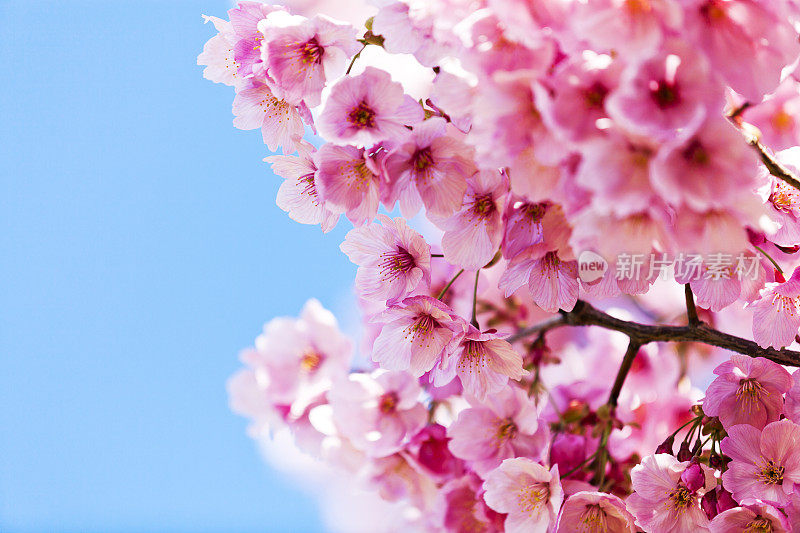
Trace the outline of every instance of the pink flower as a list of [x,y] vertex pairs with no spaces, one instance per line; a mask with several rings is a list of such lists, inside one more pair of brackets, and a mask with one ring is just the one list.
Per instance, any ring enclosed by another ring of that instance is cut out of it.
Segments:
[[473,395],[480,400],[484,400],[488,394],[497,393],[505,387],[509,379],[518,380],[526,374],[522,367],[522,357],[512,348],[510,344],[495,333],[483,333],[473,326],[468,324],[464,336],[459,336],[452,341],[454,346],[447,349],[441,364],[434,368],[434,384],[438,387],[449,382],[457,375],[465,391]]
[[462,533],[478,532],[483,533],[499,533],[503,531],[503,518],[488,507],[482,496],[481,481],[472,473],[451,481],[442,486],[439,493],[439,501],[435,508],[437,512],[436,523],[444,531]]
[[709,525],[710,533],[754,533],[758,532],[777,533],[790,533],[790,527],[787,519],[779,510],[772,506],[761,502],[748,504],[724,511],[715,517]]
[[235,86],[244,79],[237,74],[239,66],[234,57],[234,45],[236,41],[236,37],[230,22],[214,17],[204,16],[205,23],[211,21],[219,33],[210,39],[205,45],[203,51],[197,58],[197,64],[206,66],[203,72],[203,77],[215,83],[222,83],[229,86]]
[[598,492],[580,491],[568,497],[561,510],[557,533],[590,533],[594,532],[613,533],[634,533],[636,529],[633,516],[628,512],[623,501],[615,495]]
[[287,212],[292,220],[304,224],[320,224],[323,231],[327,233],[337,224],[339,215],[330,211],[321,200],[318,195],[315,175],[317,170],[313,160],[314,147],[305,141],[301,141],[297,144],[298,156],[271,156],[264,159],[271,164],[273,172],[285,179],[279,189],[276,200],[278,207]]
[[502,214],[502,200],[508,189],[507,181],[504,175],[496,171],[481,171],[476,173],[467,180],[467,189],[460,209],[447,219],[434,218],[434,222],[445,232],[442,238],[442,247],[446,261],[469,270],[480,269],[493,258],[500,244],[503,235]]
[[602,50],[613,50],[626,56],[639,56],[651,53],[661,44],[665,32],[679,27],[682,16],[680,5],[672,0],[594,0],[591,2],[577,3],[577,11],[570,21],[575,30],[593,46]]
[[732,459],[722,477],[723,484],[736,500],[741,502],[745,499],[754,498],[786,505],[795,491],[795,484],[800,482],[800,427],[789,420],[785,419],[767,424],[762,431],[748,424],[736,425],[726,429],[728,436],[721,441],[721,451]]
[[[577,262],[572,259],[572,252],[568,243],[571,233],[571,229],[560,206],[548,206],[541,220],[541,240],[516,253],[511,260],[498,283],[498,287],[505,292],[506,298],[527,283],[534,302],[546,312],[555,312],[561,309],[571,311],[578,299]],[[509,238],[512,231],[518,232],[525,227],[512,227],[513,220],[510,219],[506,242],[512,243],[515,239]],[[510,254],[514,249],[509,245],[506,249]]]
[[415,377],[419,377],[432,369],[441,359],[455,335],[459,334],[463,331],[462,320],[458,319],[447,305],[429,296],[415,296],[406,299],[376,316],[372,321],[383,324],[381,331],[375,341],[373,348],[373,360],[379,363],[381,367],[391,370],[405,370]]
[[328,143],[324,145],[315,153],[314,162],[318,169],[315,182],[319,195],[325,202],[326,206],[334,213],[345,213],[348,219],[357,227],[374,219],[379,205],[379,166],[372,155],[364,150],[350,146],[339,146]]
[[613,62],[610,56],[586,53],[581,57],[567,62],[563,62],[557,67],[553,76],[544,81],[549,90],[538,88],[537,97],[544,116],[553,127],[568,140],[578,142],[601,135],[602,131],[597,126],[599,120],[607,117],[605,106],[606,97],[618,84],[621,69],[620,62]]
[[749,0],[692,0],[685,3],[685,32],[697,48],[709,57],[715,71],[720,72],[729,86],[749,100],[760,101],[764,94],[771,92],[779,82],[782,68],[795,60],[800,50],[797,41],[797,34],[790,21],[783,2],[762,3]]
[[796,370],[792,375],[793,382],[791,387],[786,393],[784,405],[784,414],[788,418],[796,423],[800,422],[800,370]]
[[299,111],[292,105],[276,97],[267,85],[250,80],[239,88],[233,103],[233,112],[236,117],[233,122],[235,127],[244,130],[261,128],[264,142],[273,153],[281,147],[285,154],[292,153],[295,149],[295,144],[304,135],[304,125]]
[[529,459],[521,457],[506,460],[488,475],[484,483],[484,498],[488,506],[498,512],[508,514],[505,523],[505,532],[510,533],[545,533],[554,531],[558,512],[563,500],[563,492],[559,478],[558,465],[549,470]]
[[265,325],[263,333],[256,339],[254,348],[242,352],[241,359],[249,368],[230,380],[231,399],[236,410],[250,416],[254,416],[253,405],[265,402],[284,416],[298,417],[316,397],[328,390],[332,382],[345,376],[349,367],[352,349],[351,343],[339,330],[334,316],[316,300],[309,300],[305,305],[299,318],[276,318]]
[[410,455],[418,466],[435,479],[439,481],[444,481],[463,474],[464,470],[464,462],[453,455],[449,449],[448,444],[450,440],[447,436],[445,427],[439,424],[429,424],[413,437],[406,449],[406,453]]
[[788,76],[781,83],[777,90],[761,102],[746,109],[742,115],[745,121],[757,127],[762,135],[762,140],[764,144],[774,150],[783,150],[798,146],[800,142],[800,84],[793,76]]
[[[635,492],[626,500],[628,510],[636,517],[638,525],[646,531],[656,533],[686,533],[708,531],[709,520],[699,505],[699,498],[707,491],[717,486],[713,471],[707,467],[696,463],[680,462],[673,456],[666,454],[657,454],[645,457],[631,472],[631,481]],[[684,476],[684,472],[691,472],[691,475]]]
[[296,105],[303,102],[310,107],[319,106],[321,93],[327,79],[335,79],[343,74],[347,66],[348,59],[359,51],[360,46],[356,39],[356,29],[351,25],[337,22],[323,15],[317,15],[310,19],[276,10],[258,23],[258,30],[266,37],[262,45],[262,59],[266,66],[268,78],[280,91],[286,101]]
[[631,64],[625,70],[619,87],[610,94],[606,102],[609,115],[625,128],[633,132],[663,139],[674,137],[677,129],[694,126],[705,117],[721,113],[723,98],[721,87],[710,81],[708,65],[705,59],[683,41],[676,38],[669,38],[655,55],[641,62]]
[[714,372],[718,377],[709,385],[703,405],[704,412],[710,416],[718,416],[725,428],[738,424],[749,424],[760,429],[769,423],[778,420],[783,408],[782,396],[792,385],[792,378],[788,372],[778,364],[761,357],[753,358],[735,353],[731,359],[718,366]]
[[406,373],[379,371],[369,374],[351,373],[347,379],[337,383],[331,390],[328,395],[333,410],[334,422],[344,436],[348,438],[357,448],[374,457],[384,457],[399,451],[407,441],[426,425],[428,411],[420,401],[421,389],[416,380]]
[[430,247],[421,235],[410,228],[403,218],[391,219],[384,215],[377,215],[382,224],[375,223],[350,230],[340,248],[352,262],[359,265],[356,277],[356,289],[362,297],[372,300],[386,301],[388,305],[393,305],[420,288],[430,287]]
[[[766,169],[760,169],[761,178],[767,183],[758,190],[767,205],[769,215],[776,227],[769,232],[769,240],[781,246],[793,246],[800,243],[800,191],[783,181],[770,175]],[[796,173],[800,162],[800,146],[781,151],[777,155],[778,160],[790,170]]]
[[229,10],[228,14],[236,36],[234,51],[236,62],[238,66],[238,74],[243,78],[252,76],[256,73],[263,74],[261,55],[261,47],[264,36],[258,29],[258,23],[271,13],[283,9],[283,7],[270,5],[262,2],[245,1],[238,3],[237,7]]
[[789,280],[783,283],[776,282],[768,283],[760,292],[760,298],[748,306],[753,309],[753,332],[754,340],[762,347],[773,347],[779,349],[792,343],[800,327],[800,268],[797,268]]
[[[675,205],[684,204],[700,212],[715,207],[725,208],[740,195],[741,191],[754,188],[757,169],[757,162],[752,150],[743,142],[740,134],[722,118],[712,116],[693,134],[687,129],[662,147],[651,167],[651,178],[654,189],[666,200]],[[717,176],[717,180],[710,180],[708,176]]]
[[330,142],[347,143],[361,147],[368,146],[389,139],[400,139],[407,133],[406,125],[413,125],[423,120],[424,114],[420,105],[404,93],[401,85],[393,81],[387,72],[368,66],[361,75],[344,77],[333,86],[318,122],[320,134]]
[[474,174],[475,168],[470,156],[471,151],[458,137],[457,133],[448,128],[443,118],[435,117],[423,122],[414,128],[407,138],[391,151],[384,161],[387,177],[391,185],[391,199],[385,204],[392,205],[399,199],[401,212],[406,219],[414,216],[423,204],[428,212],[438,216],[448,216],[458,210],[461,205],[466,187],[466,178]]
[[480,475],[484,475],[501,464],[506,459],[523,456],[539,459],[545,451],[547,443],[546,425],[539,426],[537,407],[521,388],[507,387],[480,403],[474,401],[472,406],[460,412],[456,421],[448,428],[449,448],[455,456],[469,462],[470,467]]

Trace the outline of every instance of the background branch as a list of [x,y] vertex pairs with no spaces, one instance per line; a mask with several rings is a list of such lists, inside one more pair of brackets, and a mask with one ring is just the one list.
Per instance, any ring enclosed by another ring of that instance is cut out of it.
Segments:
[[784,349],[763,348],[754,342],[719,331],[703,323],[687,326],[647,325],[618,319],[594,307],[589,303],[579,300],[571,312],[561,311],[559,316],[547,320],[541,323],[522,330],[506,339],[510,342],[514,342],[533,334],[564,326],[597,326],[627,334],[630,339],[642,345],[652,342],[696,342],[718,347],[753,357],[763,357],[783,365],[798,367],[800,363],[800,352]]

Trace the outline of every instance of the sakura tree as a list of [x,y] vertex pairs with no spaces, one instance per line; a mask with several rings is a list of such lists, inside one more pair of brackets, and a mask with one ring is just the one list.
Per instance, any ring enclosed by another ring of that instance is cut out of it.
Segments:
[[380,508],[379,521],[364,512],[345,529],[362,531],[654,532],[800,532],[800,373],[800,353],[790,348],[800,340],[800,43],[800,1],[785,0],[386,0],[373,7],[354,2],[289,2],[287,7],[242,1],[223,18],[206,17],[218,30],[198,58],[208,80],[234,87],[234,127],[261,130],[273,172],[283,178],[276,204],[298,223],[319,225],[325,233],[339,223],[353,226],[339,248],[358,267],[354,285],[363,321],[361,339],[347,339],[332,314],[312,299],[297,318],[274,318],[241,358],[245,367],[228,382],[232,408],[252,420],[251,433],[257,440],[290,433],[297,447],[349,483],[345,495],[361,491],[352,509]]

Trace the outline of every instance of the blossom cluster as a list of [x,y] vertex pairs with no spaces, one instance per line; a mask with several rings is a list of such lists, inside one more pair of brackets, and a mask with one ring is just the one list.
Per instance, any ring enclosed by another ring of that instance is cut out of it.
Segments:
[[[297,319],[275,318],[241,358],[246,366],[228,384],[234,409],[252,419],[255,437],[286,429],[303,451],[345,471],[397,510],[386,530],[583,532],[800,531],[800,407],[800,379],[769,359],[728,353],[715,346],[638,343],[621,332],[595,328],[543,328],[524,336],[531,325],[565,316],[586,299],[618,318],[671,323],[696,319],[695,300],[704,328],[725,327],[763,347],[783,348],[795,342],[800,327],[800,192],[790,178],[800,170],[800,5],[792,0],[388,0],[358,27],[325,14],[256,2],[239,2],[226,20],[207,16],[218,31],[197,59],[209,80],[234,87],[234,127],[259,130],[273,155],[265,159],[282,179],[276,204],[298,223],[318,225],[327,233],[345,217],[352,227],[339,249],[357,266],[355,289],[364,321],[358,352],[370,361],[356,363],[353,343],[340,332],[333,315],[312,299]],[[598,276],[581,276],[578,255],[588,251],[610,261]],[[716,378],[702,395],[708,371],[716,365]],[[660,279],[664,268],[674,269],[673,280]],[[638,275],[616,275],[629,270],[635,257]]]

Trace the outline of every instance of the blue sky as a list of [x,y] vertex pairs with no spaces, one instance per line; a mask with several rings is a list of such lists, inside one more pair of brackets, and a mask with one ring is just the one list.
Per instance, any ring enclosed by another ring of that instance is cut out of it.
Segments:
[[355,271],[338,249],[346,224],[324,237],[318,228],[294,224],[273,204],[279,181],[260,160],[268,154],[258,132],[240,132],[231,126],[232,89],[203,80],[195,58],[214,29],[202,24],[201,13],[224,15],[227,1],[98,1],[42,2],[0,0],[0,161],[0,530],[5,532],[252,531],[316,531],[322,528],[315,506],[291,481],[269,470],[244,432],[247,422],[228,412],[224,381],[238,366],[237,351],[251,343],[264,321],[276,315],[294,315],[312,295],[339,312]]

